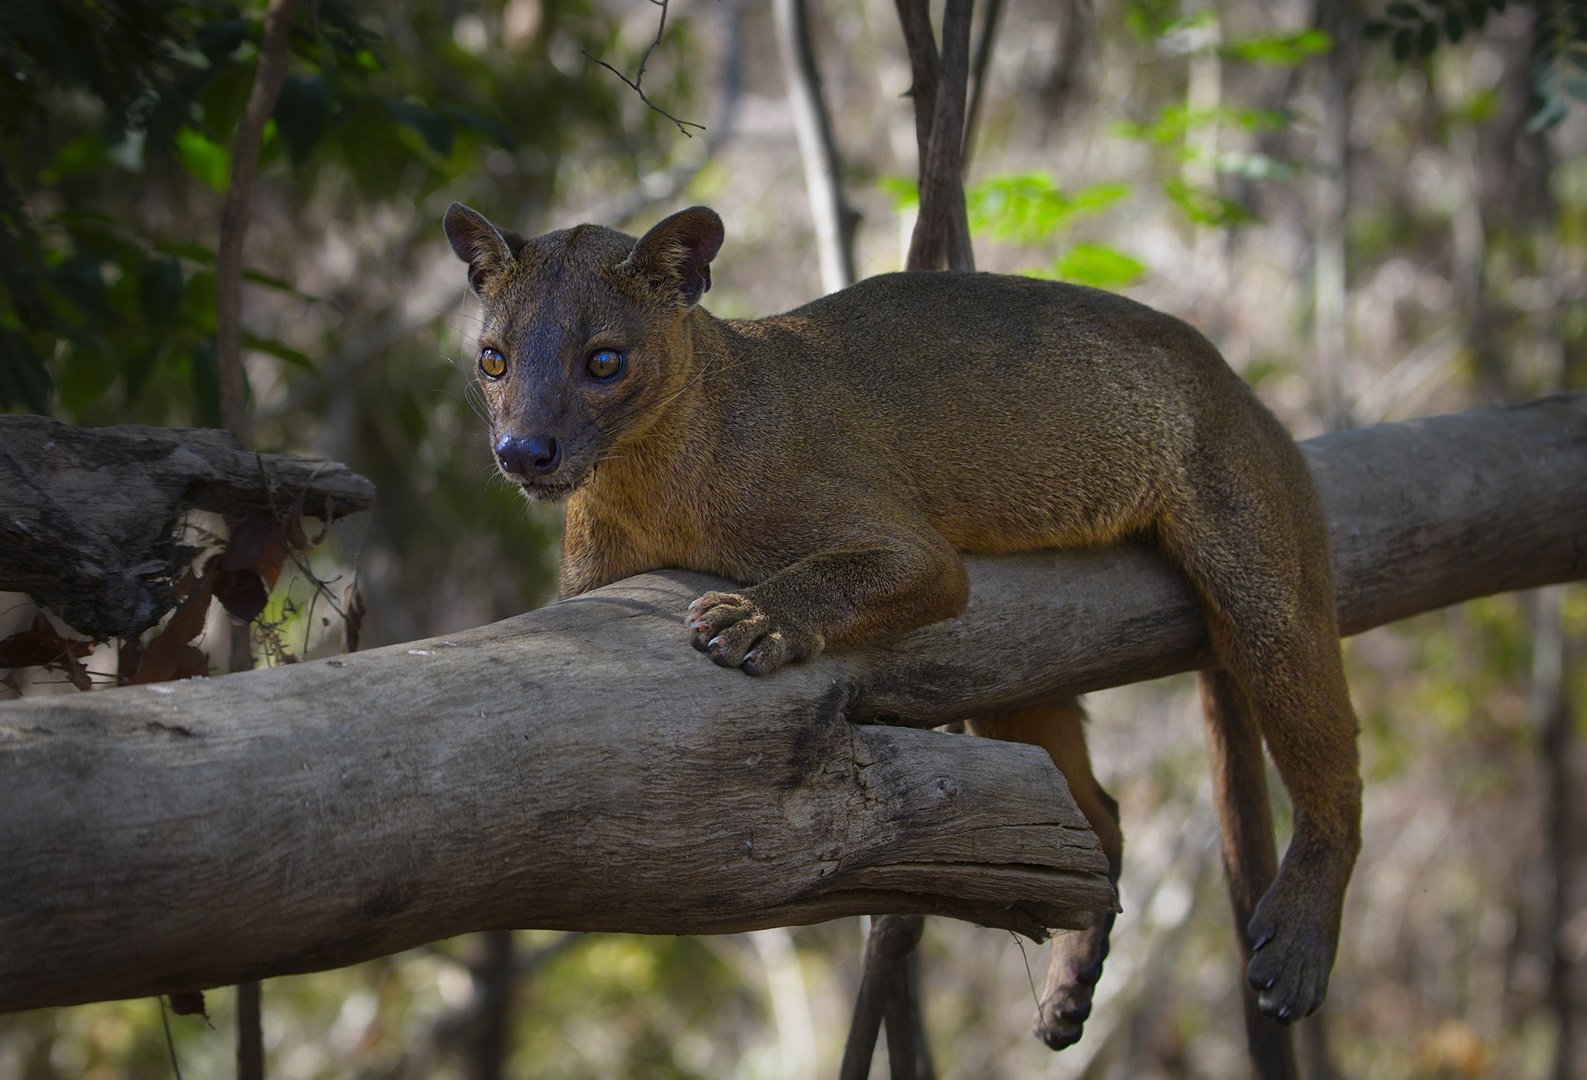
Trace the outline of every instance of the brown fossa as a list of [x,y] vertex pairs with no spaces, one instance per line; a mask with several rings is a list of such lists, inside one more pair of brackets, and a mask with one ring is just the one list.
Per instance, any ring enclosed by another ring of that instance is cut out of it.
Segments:
[[[785,664],[959,615],[969,592],[961,555],[1100,545],[1128,536],[1149,536],[1185,574],[1201,599],[1222,669],[1202,676],[1217,801],[1252,1010],[1285,1023],[1311,1013],[1323,1001],[1336,948],[1343,899],[1359,845],[1361,798],[1354,717],[1340,661],[1332,571],[1319,499],[1294,442],[1203,336],[1181,321],[1124,298],[1085,287],[985,273],[893,273],[872,278],[786,313],[759,320],[720,320],[698,305],[724,234],[718,215],[700,206],[669,216],[640,239],[590,224],[526,239],[455,203],[444,228],[483,307],[478,362],[499,467],[533,499],[567,499],[560,595],[569,597],[647,570],[675,566],[741,581],[743,588],[701,596],[687,613],[695,645],[718,664],[764,675]],[[1121,847],[1116,806],[1093,777],[1078,704],[1066,699],[966,720],[972,732],[1046,747],[1100,838],[1116,881]],[[1112,915],[1055,940],[1037,1033],[1056,1049],[1078,1040],[1106,951]],[[1276,869],[1262,760],[1264,739],[1294,802],[1294,838]]]

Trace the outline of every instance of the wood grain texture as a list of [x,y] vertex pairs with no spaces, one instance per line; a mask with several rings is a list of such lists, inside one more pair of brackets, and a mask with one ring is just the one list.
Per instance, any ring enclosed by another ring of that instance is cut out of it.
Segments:
[[[884,719],[920,728],[1047,690],[1096,688],[1195,667],[1209,656],[1200,614],[1179,578],[1146,548],[972,560],[972,602],[964,617],[879,646],[793,666],[761,680],[717,668],[688,648],[682,610],[715,580],[672,570],[647,574],[531,614],[447,638],[225,678],[5,704],[0,719],[0,1011],[194,988],[337,966],[466,931],[513,926],[679,933],[732,931],[868,912],[941,913],[1032,933],[1113,903],[1099,852],[1052,765],[1032,747],[847,721]],[[1343,625],[1351,631],[1487,593],[1587,576],[1587,394],[1343,434],[1307,444],[1332,521]]]
[[252,509],[287,511],[302,494],[304,515],[329,520],[370,507],[374,486],[342,464],[245,451],[234,435],[211,429],[172,430],[133,425],[85,430],[39,416],[0,416],[0,591],[27,592],[78,631],[97,639],[140,632],[155,624],[173,605],[171,583],[189,558],[175,541],[180,516],[192,508],[240,518]]

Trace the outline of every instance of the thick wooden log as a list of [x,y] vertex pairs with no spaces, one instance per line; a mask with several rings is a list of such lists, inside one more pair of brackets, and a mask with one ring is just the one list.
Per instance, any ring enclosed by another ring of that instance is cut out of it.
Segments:
[[178,545],[177,523],[190,508],[240,518],[257,509],[283,514],[300,504],[302,514],[329,521],[372,505],[374,486],[342,464],[246,451],[231,433],[207,429],[175,430],[129,425],[98,429],[77,428],[40,416],[0,416],[0,591],[26,592],[80,632],[97,639],[140,632],[155,624],[175,603],[171,585],[192,556]]
[[728,932],[895,909],[955,915],[1036,935],[1115,902],[1095,840],[1042,751],[933,733],[848,724],[845,692],[822,666],[810,665],[764,682],[717,668],[688,648],[679,612],[711,579],[658,573],[475,632],[243,675],[11,703],[0,717],[0,1011],[204,987],[347,964],[464,931],[515,926],[670,933]]
[[[199,987],[336,966],[469,930],[530,926],[679,933],[739,930],[867,911],[942,913],[1026,931],[1072,923],[1076,911],[1112,904],[1097,851],[1050,764],[1034,749],[924,731],[849,725],[854,718],[927,726],[1046,690],[1099,688],[1205,663],[1206,635],[1190,593],[1156,556],[1143,549],[973,560],[971,605],[965,616],[880,646],[797,665],[762,680],[715,668],[688,648],[681,611],[712,579],[673,571],[649,574],[553,607],[450,638],[220,679],[25,701],[0,708],[0,1011]],[[1587,576],[1587,394],[1340,435],[1308,444],[1332,521],[1344,627],[1351,631],[1474,596]]]

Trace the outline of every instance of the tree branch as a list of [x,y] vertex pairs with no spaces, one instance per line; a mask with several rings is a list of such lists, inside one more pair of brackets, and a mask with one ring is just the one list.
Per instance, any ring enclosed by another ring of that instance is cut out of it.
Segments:
[[[0,882],[0,1011],[185,990],[338,966],[472,930],[520,926],[668,933],[726,932],[869,912],[940,913],[1028,932],[1076,923],[1080,911],[1110,904],[1101,855],[1045,753],[1035,747],[843,721],[884,719],[921,728],[1046,694],[1149,678],[1210,663],[1205,624],[1188,586],[1149,548],[968,559],[973,595],[964,616],[873,647],[827,656],[759,680],[716,668],[688,649],[681,611],[716,580],[675,570],[645,575],[512,620],[445,638],[235,676],[0,704]],[[1348,633],[1480,595],[1587,577],[1587,393],[1334,435],[1304,444],[1330,518],[1342,625]]]
[[690,138],[694,137],[688,128],[692,127],[704,131],[704,125],[679,119],[654,104],[641,89],[641,84],[650,56],[659,45],[663,36],[669,0],[651,0],[660,10],[656,36],[642,56],[635,79],[630,80],[612,65],[593,56],[587,51],[582,51],[586,58],[610,71],[633,90],[647,107],[674,123],[682,134]]
[[774,9],[779,51],[785,73],[816,234],[823,291],[832,292],[853,283],[856,276],[852,234],[859,217],[843,196],[841,163],[811,39],[807,0],[775,0]]
[[233,151],[231,173],[222,209],[217,259],[216,292],[216,360],[219,374],[221,426],[241,438],[245,433],[245,379],[241,361],[241,330],[240,317],[243,244],[249,224],[251,197],[264,128],[277,101],[286,73],[291,24],[299,0],[270,0],[264,21],[254,82],[239,125]]
[[967,225],[962,173],[962,144],[969,59],[969,41],[973,0],[947,0],[943,18],[942,50],[934,99],[929,151],[922,164],[920,183],[920,207],[905,268],[915,270],[937,269],[946,259],[949,270],[974,270],[974,262]]

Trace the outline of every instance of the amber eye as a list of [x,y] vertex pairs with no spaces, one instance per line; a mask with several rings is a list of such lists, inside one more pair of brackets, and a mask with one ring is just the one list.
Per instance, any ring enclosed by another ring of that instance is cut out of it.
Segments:
[[505,358],[501,352],[493,348],[486,347],[481,349],[478,362],[480,370],[488,379],[500,379],[506,372]]
[[624,355],[614,350],[604,349],[592,354],[587,363],[587,370],[592,377],[600,381],[611,381],[621,374],[625,366]]

